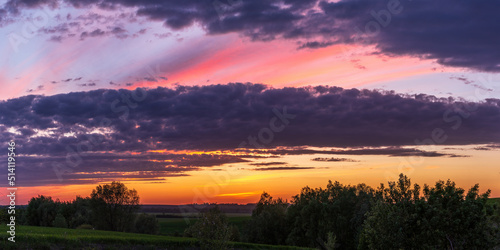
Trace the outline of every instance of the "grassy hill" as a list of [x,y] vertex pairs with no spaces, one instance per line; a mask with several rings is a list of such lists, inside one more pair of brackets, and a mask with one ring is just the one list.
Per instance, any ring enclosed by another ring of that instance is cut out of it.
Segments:
[[[69,229],[45,227],[21,226],[16,226],[16,234],[15,243],[8,241],[7,226],[3,223],[0,227],[1,235],[0,249],[168,249],[198,249],[196,240],[191,238],[127,233],[105,231],[78,229]],[[236,249],[301,249],[296,247],[276,246],[234,242],[232,246]]]

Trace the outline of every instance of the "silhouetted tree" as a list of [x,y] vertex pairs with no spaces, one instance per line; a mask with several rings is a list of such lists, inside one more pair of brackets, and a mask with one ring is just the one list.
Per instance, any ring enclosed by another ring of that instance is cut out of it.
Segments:
[[286,242],[291,245],[313,247],[318,246],[323,248],[334,241],[336,247],[344,249],[355,249],[358,244],[358,237],[365,219],[366,219],[366,214],[370,209],[371,204],[375,198],[375,191],[364,184],[360,184],[356,186],[345,186],[337,182],[332,183],[330,180],[326,189],[319,188],[314,190],[308,187],[303,188],[300,194],[293,197],[292,203],[288,210],[287,216],[291,227],[291,230]]
[[186,229],[185,235],[194,237],[198,239],[202,249],[227,249],[232,236],[231,234],[233,230],[229,224],[227,218],[224,213],[223,214],[217,205],[200,214],[201,218],[197,220],[195,224]]
[[93,221],[93,225],[100,229],[118,231],[131,231],[134,220],[134,217],[139,208],[139,197],[135,189],[129,190],[123,183],[117,182],[112,182],[111,184],[99,185],[92,192],[90,198],[90,204],[92,212]]
[[27,212],[26,218],[28,225],[37,226],[43,226],[48,227],[52,226],[52,225],[57,213],[57,206],[58,201],[56,202],[50,197],[39,195],[40,196],[31,198],[28,204],[26,214]]
[[485,205],[490,192],[479,194],[479,188],[477,184],[470,189],[466,195],[464,189],[456,187],[455,183],[449,180],[445,182],[439,180],[434,187],[425,186],[423,190],[423,196],[420,196],[420,188],[416,183],[411,189],[411,182],[407,177],[401,174],[397,182],[389,182],[389,187],[383,190],[383,200],[378,202],[373,208],[363,228],[359,249],[489,249],[494,245],[493,229],[488,221]]
[[69,220],[69,226],[72,228],[76,228],[80,226],[80,225],[91,224],[92,213],[91,208],[91,201],[89,197],[83,198],[79,196],[77,196],[71,203],[71,205],[73,213]]
[[251,242],[269,244],[276,244],[281,245],[285,244],[286,238],[288,234],[288,228],[286,220],[286,212],[288,205],[288,203],[280,198],[274,200],[267,192],[263,192],[259,201],[252,212],[252,218],[248,225],[248,240]]

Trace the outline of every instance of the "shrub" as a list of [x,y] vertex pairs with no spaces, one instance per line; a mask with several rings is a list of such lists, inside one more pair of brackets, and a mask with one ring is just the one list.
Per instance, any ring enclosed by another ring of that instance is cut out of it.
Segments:
[[134,225],[134,229],[133,231],[137,233],[150,234],[158,234],[159,230],[159,225],[158,221],[154,215],[149,215],[144,213],[137,216]]
[[65,228],[69,227],[68,226],[65,218],[62,214],[58,213],[55,218],[53,224],[54,227]]
[[197,220],[195,224],[185,230],[185,235],[190,236],[197,238],[199,242],[202,249],[227,249],[229,246],[229,241],[231,237],[231,228],[228,223],[227,218],[221,211],[218,206],[216,206],[202,213],[201,214],[201,218]]

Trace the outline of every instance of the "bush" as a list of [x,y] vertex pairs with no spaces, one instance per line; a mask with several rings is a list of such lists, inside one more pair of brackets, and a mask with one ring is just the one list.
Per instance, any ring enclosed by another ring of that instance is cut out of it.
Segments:
[[228,223],[227,218],[221,211],[218,206],[216,206],[202,213],[201,214],[201,218],[197,220],[195,224],[185,230],[185,235],[190,236],[197,238],[199,242],[202,249],[227,249],[229,246],[229,241],[231,237],[231,228]]
[[53,224],[54,227],[65,228],[69,227],[68,226],[65,218],[62,214],[58,213],[56,216],[54,221]]
[[268,193],[264,192],[252,213],[252,218],[248,225],[248,239],[250,242],[267,244],[284,244],[288,233],[288,229],[286,221],[286,211],[288,206],[287,202],[279,198],[274,200]]
[[158,234],[159,232],[159,225],[158,220],[157,220],[155,215],[149,215],[144,213],[139,215],[135,218],[134,229],[133,231],[137,233],[150,234]]

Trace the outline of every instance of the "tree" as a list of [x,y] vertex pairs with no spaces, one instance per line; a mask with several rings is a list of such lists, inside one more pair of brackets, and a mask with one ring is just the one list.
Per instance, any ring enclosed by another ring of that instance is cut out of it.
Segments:
[[57,207],[59,202],[54,200],[50,197],[39,195],[40,196],[31,198],[28,204],[27,209],[27,217],[26,217],[28,225],[37,226],[43,226],[48,227],[52,226],[52,225],[57,213]]
[[198,239],[202,249],[227,249],[229,246],[229,241],[231,238],[232,229],[228,223],[227,217],[222,212],[217,205],[208,210],[201,213],[201,217],[197,220],[195,224],[186,229],[185,235],[194,237]]
[[259,201],[252,212],[252,218],[248,225],[248,239],[250,242],[280,245],[285,244],[286,238],[288,234],[288,229],[286,219],[286,212],[288,205],[288,203],[280,198],[274,200],[267,192],[263,192]]
[[112,182],[111,184],[99,185],[92,192],[90,198],[90,204],[92,212],[93,221],[93,225],[100,229],[118,231],[128,231],[132,229],[135,214],[139,208],[139,197],[135,189],[129,190],[123,183],[117,182]]
[[358,244],[359,233],[366,218],[366,213],[370,210],[371,204],[375,197],[375,191],[364,184],[360,184],[356,186],[343,185],[338,182],[333,183],[330,181],[325,189],[320,188],[314,189],[307,187],[303,188],[300,194],[293,197],[292,203],[288,210],[287,215],[290,226],[290,232],[287,239],[287,243],[291,245],[310,247],[325,247],[332,244],[343,249],[355,249]]
[[72,228],[76,228],[82,225],[87,225],[92,224],[91,222],[91,218],[93,217],[91,209],[91,201],[89,197],[83,198],[79,196],[77,196],[71,203],[71,205],[73,213],[69,218],[69,226]]
[[488,249],[493,246],[494,234],[493,229],[489,223],[485,205],[490,191],[479,195],[479,185],[475,185],[465,194],[465,190],[457,187],[453,181],[438,181],[434,187],[425,186],[423,190],[423,198],[420,194],[420,187],[416,184],[411,189],[411,182],[407,177],[401,174],[397,182],[389,182],[389,187],[383,190],[383,200],[379,201],[369,214],[362,231],[359,249]]
[[65,217],[60,213],[58,213],[55,218],[53,222],[53,226],[56,227],[63,228],[67,228],[68,226]]

